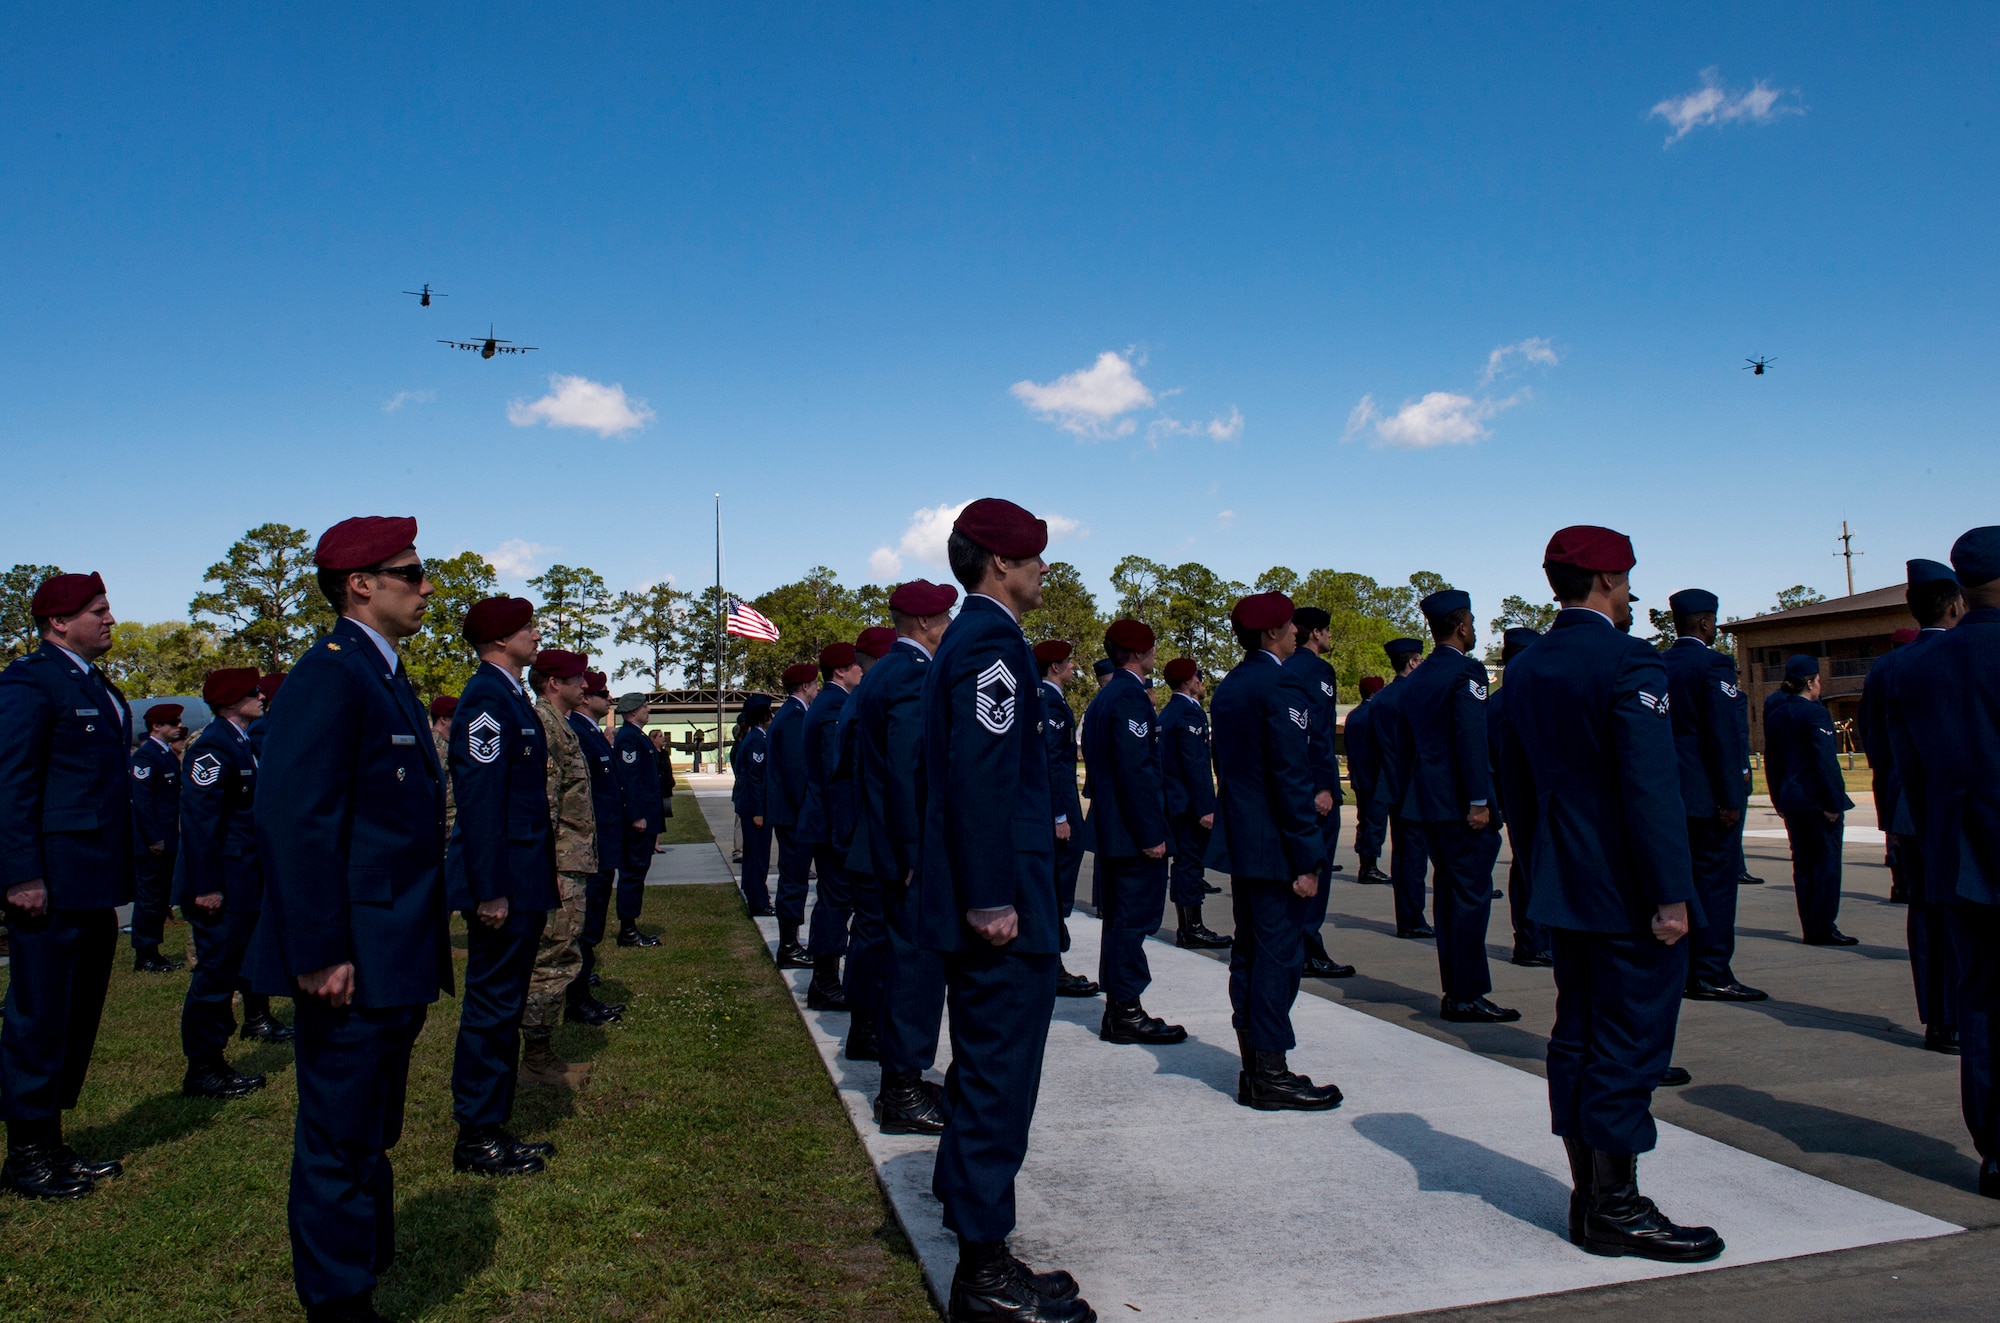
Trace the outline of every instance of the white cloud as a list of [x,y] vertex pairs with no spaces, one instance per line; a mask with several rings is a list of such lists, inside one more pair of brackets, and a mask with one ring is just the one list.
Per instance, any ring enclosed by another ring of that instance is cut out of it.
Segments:
[[550,376],[550,394],[532,402],[514,400],[507,405],[507,417],[514,426],[526,427],[545,422],[548,426],[591,430],[606,438],[638,429],[656,416],[644,401],[629,398],[621,385],[605,385],[580,376],[556,374]]
[[1052,543],[1075,538],[1088,537],[1090,529],[1078,520],[1053,512],[1045,512],[1041,516],[1049,527],[1050,539]]
[[1455,444],[1474,444],[1491,434],[1486,424],[1500,412],[1530,397],[1525,389],[1505,399],[1480,398],[1442,391],[1429,392],[1418,400],[1405,402],[1393,415],[1383,416],[1371,396],[1365,396],[1352,412],[1342,440],[1349,440],[1372,423],[1378,439],[1372,445],[1403,449],[1426,449]]
[[1219,443],[1232,443],[1240,439],[1244,428],[1244,420],[1240,410],[1233,405],[1227,417],[1215,416],[1205,423],[1195,422],[1184,423],[1170,417],[1163,416],[1152,421],[1147,430],[1148,439],[1156,444],[1161,437],[1180,435],[1189,436],[1206,436]]
[[543,556],[561,549],[518,538],[505,540],[495,551],[483,553],[485,559],[493,566],[500,577],[515,580],[525,580],[539,571]]
[[1664,119],[1673,130],[1663,145],[1670,147],[1696,129],[1734,122],[1767,123],[1784,116],[1804,114],[1804,107],[1782,101],[1788,94],[1786,90],[1772,88],[1760,79],[1747,90],[1732,94],[1722,86],[1717,67],[1701,70],[1699,87],[1683,95],[1662,100],[1651,108],[1647,117]]
[[[883,545],[871,553],[868,561],[871,573],[879,580],[895,579],[903,574],[906,562],[913,561],[937,567],[948,565],[948,540],[957,516],[972,502],[968,500],[916,510],[896,546]],[[1044,512],[1040,516],[1048,524],[1051,543],[1087,535],[1090,530],[1078,520],[1053,512]]]
[[1039,417],[1081,437],[1097,439],[1132,434],[1136,422],[1122,415],[1155,405],[1155,396],[1136,376],[1131,358],[1112,351],[1103,351],[1091,367],[1063,375],[1045,386],[1025,379],[1010,386],[1011,393]]
[[1232,528],[1236,513],[1233,509],[1226,509],[1218,512],[1217,523],[1219,531],[1228,531]]
[[1506,370],[1508,359],[1519,358],[1522,362],[1552,367],[1558,365],[1559,359],[1550,339],[1543,337],[1532,337],[1492,349],[1480,380],[1482,386],[1488,385]]
[[437,397],[436,392],[431,390],[417,391],[403,390],[382,405],[382,412],[391,413],[399,411],[407,404],[427,404],[435,401]]

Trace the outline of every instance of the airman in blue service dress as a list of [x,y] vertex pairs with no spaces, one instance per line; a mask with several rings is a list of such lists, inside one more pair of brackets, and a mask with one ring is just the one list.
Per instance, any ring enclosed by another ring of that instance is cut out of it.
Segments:
[[1096,1317],[1067,1273],[1032,1273],[1009,1253],[1006,1242],[1016,1223],[1014,1182],[1026,1151],[1055,991],[1059,941],[1051,830],[1053,811],[1034,657],[1019,624],[1020,613],[1039,605],[1047,525],[1010,502],[989,498],[969,503],[955,522],[947,553],[968,597],[946,631],[925,678],[923,693],[923,835],[914,888],[918,942],[943,955],[953,1059],[946,1080],[948,1120],[934,1164],[933,1190],[943,1205],[943,1224],[960,1239],[960,1255],[947,1300],[948,1323],[1005,1318],[1021,1323],[1094,1323]]
[[1773,804],[1782,815],[1792,852],[1797,903],[1805,943],[1812,945],[1853,945],[1857,942],[1837,929],[1845,812],[1854,805],[1846,793],[1838,758],[1838,739],[1832,719],[1818,699],[1819,659],[1797,654],[1786,661],[1784,686],[1766,713],[1766,766]]
[[[401,1136],[410,1053],[431,1005],[453,982],[443,875],[444,778],[424,713],[397,656],[396,644],[420,629],[427,587],[414,553],[415,520],[371,517],[344,521],[323,533],[314,553],[321,585],[340,618],[288,674],[284,697],[270,713],[254,808],[266,894],[252,941],[251,980],[257,991],[295,997],[298,1106],[288,1211],[296,1288],[310,1320],[373,1320],[372,1289],[395,1255],[394,1194],[389,1152]],[[382,568],[418,573],[415,583]]]
[[1419,829],[1435,871],[1433,901],[1442,992],[1440,1015],[1452,1022],[1507,1022],[1519,1019],[1518,1011],[1497,1006],[1485,997],[1492,987],[1485,946],[1492,896],[1491,877],[1501,838],[1492,818],[1492,768],[1486,721],[1488,678],[1484,665],[1468,654],[1476,638],[1467,593],[1450,588],[1425,598],[1420,605],[1431,626],[1437,646],[1406,680],[1399,708],[1403,733],[1398,756],[1406,772],[1399,816]]
[[599,867],[586,881],[584,924],[578,941],[583,971],[574,985],[567,1015],[587,1021],[598,1017],[599,1013],[577,1009],[596,1000],[587,990],[601,981],[594,951],[603,939],[623,843],[627,813],[616,768],[616,755],[600,724],[612,711],[607,677],[603,672],[587,671],[583,707],[568,714],[568,724],[576,733],[590,772]]
[[1421,644],[1415,639],[1401,638],[1384,645],[1394,674],[1387,688],[1372,701],[1375,705],[1367,726],[1367,737],[1377,773],[1372,793],[1379,812],[1386,818],[1392,857],[1390,869],[1397,937],[1410,939],[1435,937],[1435,932],[1426,918],[1426,878],[1431,864],[1422,831],[1402,816],[1401,809],[1411,773],[1406,748],[1406,717],[1401,708],[1409,693],[1404,683],[1421,661]]
[[1897,666],[1887,692],[1887,722],[1903,798],[1921,844],[1925,895],[1955,897],[1951,935],[1960,970],[1958,1014],[1962,1113],[1981,1162],[1977,1188],[1985,1196],[2000,1199],[2000,1090],[1995,1090],[1995,1058],[2000,1055],[2000,525],[1970,529],[1955,542],[1950,557],[1968,609],[1950,630],[1934,637]]
[[[1523,864],[1524,843],[1515,836],[1515,826],[1506,814],[1504,781],[1496,775],[1492,786],[1497,820],[1504,826],[1510,846],[1508,893],[1511,923],[1514,936],[1511,963],[1525,967],[1549,967],[1552,963],[1549,931],[1529,918],[1532,894],[1530,874]],[[1502,764],[1500,751],[1506,739],[1506,704],[1504,683],[1490,690],[1487,707],[1487,724],[1492,763],[1496,769]],[[1537,630],[1516,626],[1503,632],[1502,666],[1510,664],[1520,652],[1541,636]]]
[[133,898],[133,811],[126,748],[129,716],[122,694],[93,663],[111,647],[113,620],[100,576],[59,574],[37,586],[29,605],[43,643],[0,672],[0,676],[0,894],[4,894],[10,938],[10,976],[0,1028],[0,1113],[7,1122],[8,1152],[0,1182],[17,1195],[45,1198],[80,1198],[98,1181],[121,1174],[118,1162],[82,1159],[62,1141],[61,1112],[75,1107],[94,1046],[118,937],[114,909]]
[[844,859],[855,899],[854,943],[849,956],[848,989],[858,1016],[872,1009],[878,1025],[877,1053],[883,1075],[873,1112],[884,1133],[938,1134],[945,1125],[942,1092],[922,1078],[935,1061],[945,998],[944,968],[937,952],[920,945],[911,890],[922,843],[923,688],[958,591],[920,579],[899,585],[889,599],[896,632],[892,647],[870,667],[853,694],[851,728],[856,824]]
[[1686,589],[1669,596],[1677,639],[1662,657],[1668,671],[1671,715],[1694,878],[1703,920],[1690,934],[1690,970],[1686,996],[1696,1000],[1747,1002],[1766,1000],[1766,992],[1740,984],[1733,970],[1743,815],[1748,799],[1749,750],[1740,743],[1738,675],[1733,658],[1713,647],[1718,598],[1706,590]]
[[644,693],[630,692],[620,696],[615,705],[619,724],[613,736],[614,770],[619,779],[623,810],[615,911],[620,924],[615,942],[622,947],[648,948],[660,945],[659,937],[639,929],[638,922],[643,906],[645,879],[653,860],[658,839],[664,829],[665,811],[658,755],[644,727],[650,710]]
[[1870,769],[1878,821],[1889,838],[1891,856],[1907,907],[1906,935],[1920,1019],[1926,1026],[1925,1047],[1950,1055],[1960,1051],[1957,1010],[1959,971],[1951,935],[1956,895],[1940,893],[1927,884],[1922,841],[1902,788],[1888,722],[1890,688],[1911,659],[1958,622],[1965,609],[1962,587],[1951,567],[1928,559],[1908,560],[1906,601],[1921,627],[1900,648],[1873,663],[1865,682],[1858,720]]
[[786,668],[781,678],[788,697],[780,705],[769,729],[769,761],[766,780],[767,818],[774,828],[778,847],[778,882],[775,906],[779,935],[775,959],[779,968],[813,968],[811,956],[797,938],[805,919],[812,860],[811,847],[799,838],[798,827],[807,796],[806,748],[802,724],[809,703],[816,697],[820,671],[814,663],[796,663]]
[[1286,1054],[1296,1043],[1289,1016],[1299,986],[1304,936],[1314,891],[1323,885],[1327,834],[1316,804],[1311,745],[1312,693],[1284,661],[1294,645],[1293,604],[1285,594],[1272,592],[1246,596],[1234,605],[1230,618],[1245,656],[1219,683],[1214,700],[1214,753],[1219,795],[1207,861],[1230,874],[1235,940],[1230,959],[1229,991],[1242,1062],[1238,1086],[1238,1103],[1261,1110],[1327,1110],[1340,1105],[1341,1091],[1287,1070]]
[[517,673],[540,652],[530,602],[500,596],[476,603],[467,613],[463,633],[481,659],[454,712],[448,757],[456,811],[445,859],[449,904],[465,918],[468,934],[465,982],[452,1071],[453,1116],[460,1129],[453,1156],[455,1169],[482,1175],[518,1175],[542,1171],[547,1153],[526,1147],[506,1130],[515,1098],[526,999],[544,923],[559,901],[547,783],[549,755],[542,724]]
[[182,967],[183,961],[165,959],[160,950],[172,890],[179,836],[180,758],[168,745],[179,730],[183,705],[162,703],[146,711],[147,734],[130,756],[135,834],[135,878],[130,938],[136,972],[165,973]]
[[767,788],[769,773],[769,736],[766,728],[770,723],[773,703],[767,694],[751,694],[746,700],[741,714],[742,734],[731,750],[731,763],[734,776],[731,797],[742,840],[741,887],[747,910],[754,917],[774,915],[768,884],[772,836],[767,806]]
[[1143,942],[1159,926],[1166,900],[1168,835],[1156,713],[1137,666],[1150,672],[1155,648],[1154,632],[1141,622],[1122,618],[1106,629],[1106,649],[1118,666],[1086,710],[1081,747],[1092,789],[1090,813],[1094,846],[1094,897],[1101,922],[1099,979],[1107,999],[1099,1036],[1113,1043],[1170,1044],[1186,1040],[1186,1028],[1147,1014],[1140,1000],[1151,979]]
[[1207,893],[1205,857],[1216,804],[1211,760],[1208,714],[1201,704],[1203,682],[1194,659],[1183,657],[1170,660],[1162,670],[1171,695],[1157,717],[1163,790],[1169,826],[1170,873],[1168,894],[1176,913],[1176,945],[1186,949],[1228,949],[1232,939],[1208,929],[1201,912]]
[[1678,1227],[1638,1192],[1635,1157],[1657,1143],[1649,1101],[1669,1063],[1689,964],[1684,937],[1697,910],[1664,664],[1655,648],[1629,636],[1631,547],[1625,535],[1592,526],[1557,531],[1545,552],[1544,568],[1561,608],[1546,636],[1518,656],[1506,674],[1508,727],[1502,750],[1508,807],[1532,873],[1532,918],[1553,928],[1557,1009],[1546,1061],[1553,1131],[1564,1141],[1572,1171],[1570,1239],[1591,1253],[1703,1262],[1721,1253],[1724,1243],[1710,1227]]
[[[1036,644],[1033,649],[1041,679],[1042,724],[1050,760],[1050,779],[1055,817],[1055,872],[1062,953],[1069,951],[1070,937],[1067,920],[1073,910],[1085,843],[1085,823],[1078,786],[1079,752],[1075,717],[1063,689],[1074,668],[1072,642],[1053,638]],[[1057,996],[1093,997],[1101,990],[1098,982],[1058,964]]]
[[1330,615],[1318,607],[1296,609],[1294,623],[1297,645],[1282,664],[1298,678],[1310,703],[1309,762],[1314,788],[1314,802],[1324,838],[1324,853],[1316,895],[1309,899],[1305,916],[1303,976],[1322,978],[1352,977],[1355,967],[1334,961],[1327,951],[1322,934],[1328,906],[1340,832],[1343,797],[1336,739],[1338,726],[1338,679],[1333,667],[1322,658],[1320,649],[1330,644]]
[[218,669],[205,678],[202,697],[215,716],[186,752],[185,791],[181,796],[182,844],[173,881],[173,901],[199,932],[199,962],[192,974],[182,1010],[181,1037],[187,1068],[182,1088],[186,1096],[225,1099],[244,1096],[265,1085],[265,1076],[234,1071],[223,1053],[236,1028],[233,998],[245,983],[242,970],[262,907],[264,886],[257,842],[255,807],[258,762],[245,727],[263,712],[256,667]]
[[887,911],[888,899],[877,875],[850,862],[861,814],[859,691],[867,676],[895,648],[898,636],[893,627],[871,626],[861,630],[851,646],[862,677],[850,688],[835,723],[837,760],[829,788],[843,803],[832,830],[831,849],[845,879],[849,911],[844,969],[840,973],[840,987],[850,1010],[849,1032],[840,1051],[851,1061],[880,1061],[879,1035],[888,956]]
[[810,849],[817,883],[807,949],[815,970],[806,994],[809,1008],[836,1011],[850,1010],[841,975],[841,962],[846,953],[852,908],[843,857],[852,829],[852,785],[840,777],[839,719],[861,674],[853,644],[841,641],[823,647],[818,662],[822,686],[801,721],[800,734],[805,770],[805,796],[795,829],[800,844]]
[[1372,701],[1385,689],[1385,682],[1378,676],[1363,676],[1359,683],[1359,702],[1346,719],[1343,738],[1347,760],[1348,784],[1354,790],[1357,807],[1354,846],[1358,861],[1357,884],[1390,886],[1392,878],[1379,868],[1379,857],[1386,842],[1387,824],[1386,807],[1374,794],[1380,771],[1372,733],[1372,723],[1377,710]]

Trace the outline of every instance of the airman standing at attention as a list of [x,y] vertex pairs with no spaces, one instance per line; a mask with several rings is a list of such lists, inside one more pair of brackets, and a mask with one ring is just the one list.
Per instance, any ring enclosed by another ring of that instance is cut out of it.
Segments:
[[164,958],[160,948],[168,915],[179,840],[180,756],[170,746],[186,737],[182,704],[157,704],[146,711],[147,736],[130,755],[136,845],[134,898],[129,927],[135,972],[168,973],[183,967],[183,961]]
[[1164,668],[1164,678],[1172,694],[1158,715],[1162,778],[1172,859],[1169,880],[1170,898],[1176,913],[1176,945],[1186,949],[1227,949],[1232,939],[1208,929],[1201,913],[1207,892],[1205,854],[1216,811],[1208,715],[1201,703],[1206,691],[1196,662],[1187,657],[1171,659]]
[[1344,734],[1349,784],[1356,794],[1357,819],[1353,844],[1359,865],[1355,881],[1367,885],[1389,885],[1393,879],[1378,866],[1388,827],[1386,807],[1373,793],[1379,774],[1379,761],[1371,732],[1373,719],[1378,710],[1373,701],[1386,685],[1379,676],[1363,676],[1359,683],[1359,702],[1346,719]]
[[769,741],[768,730],[773,706],[769,694],[749,694],[739,717],[741,734],[730,751],[734,777],[731,795],[733,808],[739,820],[742,841],[741,886],[747,910],[752,918],[774,915],[768,884],[772,831],[768,815]]
[[1578,525],[1556,532],[1545,551],[1544,570],[1561,608],[1547,634],[1518,656],[1506,674],[1508,727],[1502,748],[1507,802],[1533,874],[1531,918],[1552,928],[1557,1008],[1546,1059],[1553,1132],[1564,1141],[1573,1176],[1569,1238],[1590,1253],[1678,1262],[1704,1262],[1722,1253],[1723,1241],[1711,1227],[1678,1227],[1638,1190],[1635,1160],[1658,1142],[1649,1102],[1669,1064],[1689,964],[1685,938],[1695,894],[1671,723],[1667,673],[1657,649],[1631,636],[1630,539],[1609,529]]
[[253,721],[247,733],[252,754],[261,759],[264,735],[268,724],[268,715],[286,677],[285,671],[260,675],[256,686],[263,701],[263,715]]
[[1352,977],[1355,967],[1332,960],[1321,937],[1331,893],[1331,877],[1338,867],[1334,860],[1340,832],[1342,796],[1336,738],[1338,722],[1338,677],[1323,655],[1331,647],[1330,613],[1315,607],[1301,607],[1294,612],[1295,648],[1282,664],[1298,678],[1310,702],[1308,739],[1315,808],[1324,834],[1324,856],[1315,894],[1307,900],[1302,976],[1333,979]]
[[1838,760],[1838,738],[1821,700],[1820,660],[1811,655],[1793,655],[1785,663],[1785,678],[1765,716],[1767,774],[1773,804],[1782,815],[1792,852],[1797,905],[1806,945],[1851,946],[1858,942],[1837,929],[1845,810],[1852,807]]
[[[1066,919],[1072,914],[1083,853],[1083,815],[1077,777],[1079,757],[1075,718],[1063,689],[1075,671],[1072,642],[1056,639],[1035,644],[1033,651],[1040,672],[1044,736],[1049,750],[1051,791],[1055,817],[1055,876],[1060,927],[1060,950],[1066,954],[1071,943]],[[1070,972],[1059,961],[1056,990],[1058,996],[1093,997],[1101,990],[1095,980]]]
[[797,939],[804,922],[813,860],[810,845],[801,840],[798,830],[807,795],[806,751],[802,722],[810,704],[817,699],[820,682],[819,668],[814,663],[795,663],[784,670],[781,678],[787,697],[770,724],[767,782],[767,815],[778,840],[778,886],[775,904],[779,931],[775,960],[778,968],[813,968],[811,955]]
[[652,948],[661,945],[659,937],[645,932],[637,924],[643,908],[644,883],[665,825],[667,803],[659,773],[659,752],[645,731],[651,712],[647,694],[630,691],[617,699],[615,706],[619,724],[612,742],[625,815],[616,888],[616,914],[620,924],[615,940],[619,947]]
[[4,895],[10,939],[10,975],[0,1027],[0,1113],[7,1122],[8,1152],[0,1183],[26,1198],[79,1198],[123,1170],[119,1162],[82,1159],[62,1139],[61,1112],[75,1107],[94,1047],[118,938],[114,910],[133,896],[132,785],[126,753],[130,714],[122,695],[94,663],[111,648],[115,622],[99,575],[57,574],[37,587],[29,606],[42,645],[0,672],[0,676],[0,895]]
[[845,840],[852,827],[851,785],[839,779],[839,719],[862,673],[853,644],[839,640],[821,649],[818,666],[823,684],[803,718],[800,732],[806,772],[806,791],[796,828],[800,843],[811,849],[816,881],[808,950],[815,969],[807,991],[808,1007],[837,1012],[850,1009],[841,976],[841,962],[846,953],[851,904],[844,862]]
[[1400,638],[1383,645],[1394,674],[1385,690],[1370,702],[1375,705],[1367,727],[1369,746],[1377,771],[1373,794],[1380,810],[1386,815],[1392,856],[1391,874],[1397,936],[1406,939],[1433,938],[1437,935],[1425,916],[1429,858],[1423,834],[1402,815],[1402,805],[1411,772],[1404,744],[1407,736],[1403,704],[1409,693],[1405,683],[1422,661],[1422,644],[1414,638]]
[[[1509,819],[1503,821],[1510,848],[1508,895],[1514,940],[1511,963],[1523,967],[1551,967],[1550,932],[1529,917],[1532,897],[1531,874],[1524,864],[1528,842],[1517,834],[1516,825]],[[1507,738],[1505,689],[1504,682],[1489,694],[1487,718],[1492,765],[1498,770],[1502,761],[1501,750]],[[1502,658],[1503,668],[1542,635],[1526,627],[1512,627],[1504,631]],[[1493,786],[1496,809],[1505,817],[1505,783],[1496,775]]]
[[565,1017],[587,1023],[598,1020],[606,1009],[588,990],[602,982],[596,968],[595,947],[601,943],[622,848],[625,813],[621,786],[616,771],[617,758],[602,725],[613,707],[606,674],[587,669],[581,702],[565,719],[578,740],[590,773],[592,810],[596,828],[598,869],[586,880],[583,926],[578,938],[581,966],[579,978],[571,984]]

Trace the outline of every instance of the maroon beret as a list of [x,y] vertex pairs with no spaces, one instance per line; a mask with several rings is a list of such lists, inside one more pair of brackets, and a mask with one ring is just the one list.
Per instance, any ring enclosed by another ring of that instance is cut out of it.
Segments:
[[550,677],[557,679],[568,679],[583,676],[588,668],[588,659],[586,655],[560,649],[542,649],[538,653],[533,664],[535,669]]
[[1920,635],[1917,629],[1905,627],[1892,632],[1892,641],[1896,646],[1905,645],[1914,641]]
[[93,571],[89,574],[58,574],[40,584],[31,598],[31,615],[37,617],[67,617],[82,612],[95,597],[106,593],[101,576]]
[[1549,541],[1544,558],[1545,563],[1565,564],[1589,571],[1613,573],[1629,571],[1637,562],[1630,540],[1626,535],[1601,526],[1579,525],[1560,529]]
[[1363,698],[1368,698],[1381,691],[1385,686],[1385,682],[1380,676],[1363,676],[1359,682],[1359,689]]
[[202,699],[213,709],[219,709],[240,701],[258,690],[259,673],[256,667],[233,667],[210,671],[203,682]]
[[897,636],[895,630],[887,627],[876,626],[864,629],[857,637],[854,644],[855,651],[872,659],[878,659],[887,655],[893,646]]
[[433,720],[440,718],[449,718],[454,714],[459,704],[459,699],[455,696],[447,694],[435,697],[428,706],[428,713]]
[[837,641],[824,646],[818,656],[818,668],[822,674],[829,675],[834,671],[840,670],[856,664],[856,645],[842,641]]
[[1022,559],[1038,555],[1048,544],[1048,524],[1017,504],[998,498],[983,498],[969,503],[955,520],[954,530],[993,554],[1010,559]]
[[1141,621],[1125,618],[1113,622],[1107,629],[1105,635],[1106,643],[1134,653],[1143,653],[1155,646],[1156,638],[1153,630]]
[[181,723],[184,711],[184,705],[176,703],[159,703],[148,708],[145,713],[145,721],[148,726],[163,725],[173,726]]
[[608,683],[608,678],[605,673],[592,670],[586,670],[584,678],[585,682],[584,688],[587,695],[596,695],[609,696]]
[[1033,650],[1036,661],[1043,665],[1053,665],[1069,659],[1073,653],[1073,646],[1069,641],[1061,639],[1051,639],[1035,644]]
[[950,610],[957,600],[958,590],[952,586],[935,584],[927,580],[919,579],[902,584],[890,595],[889,602],[891,609],[906,615],[920,617],[940,614]]
[[335,571],[364,569],[376,565],[415,545],[418,522],[412,517],[367,516],[347,519],[326,530],[318,541],[313,557],[316,567]]
[[1260,631],[1279,628],[1292,620],[1295,610],[1294,602],[1285,594],[1278,591],[1246,595],[1233,606],[1230,616],[1232,623],[1243,629]]
[[808,662],[799,662],[786,667],[781,676],[783,686],[788,690],[794,689],[819,678],[820,674],[818,665]]
[[463,636],[474,647],[508,638],[528,624],[533,615],[533,604],[523,598],[500,596],[481,600],[468,609],[462,630]]
[[286,676],[286,672],[278,672],[260,676],[257,685],[258,691],[262,693],[267,702],[273,699],[284,683]]
[[1198,676],[1198,665],[1192,658],[1179,657],[1171,660],[1165,665],[1163,673],[1165,680],[1170,687],[1177,688]]

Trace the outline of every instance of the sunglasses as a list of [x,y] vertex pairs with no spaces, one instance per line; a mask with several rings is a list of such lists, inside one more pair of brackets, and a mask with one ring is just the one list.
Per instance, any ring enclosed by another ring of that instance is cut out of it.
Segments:
[[426,577],[426,568],[422,560],[411,564],[388,567],[378,567],[368,572],[397,578],[414,588],[420,585]]

